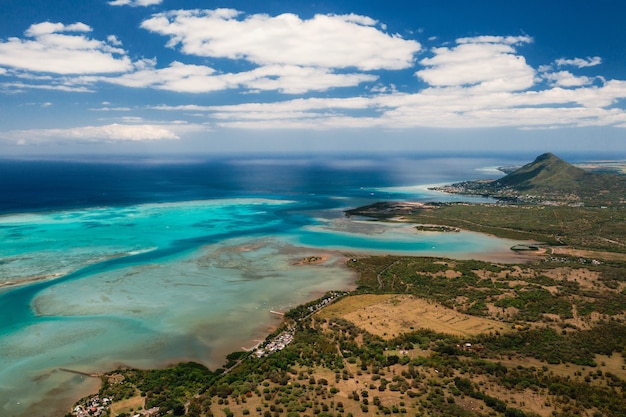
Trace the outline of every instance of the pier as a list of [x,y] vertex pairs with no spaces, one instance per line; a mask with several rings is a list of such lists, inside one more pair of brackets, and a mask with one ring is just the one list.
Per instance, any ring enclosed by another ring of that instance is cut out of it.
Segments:
[[104,374],[98,373],[91,373],[65,368],[58,368],[59,371],[67,372],[89,377],[98,378],[99,378]]

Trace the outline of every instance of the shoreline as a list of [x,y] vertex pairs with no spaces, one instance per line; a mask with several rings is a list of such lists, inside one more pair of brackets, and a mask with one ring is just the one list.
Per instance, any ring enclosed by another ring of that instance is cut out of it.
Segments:
[[[298,247],[287,253],[292,255],[290,265],[299,268],[305,268],[309,266],[313,268],[340,267],[349,271],[346,262],[350,257],[381,256],[381,251],[358,251],[350,252],[346,250],[329,250],[310,248]],[[210,353],[205,364],[210,363],[212,369],[217,369],[225,363],[226,356],[234,351],[240,351],[242,346],[256,345],[258,338],[263,340],[284,322],[275,316],[270,322],[262,325],[255,332],[252,338],[239,338],[231,343],[226,347],[222,347]],[[85,386],[88,382],[83,381],[72,388],[63,387],[65,401],[59,399],[57,395],[49,394],[29,407],[28,411],[34,410],[41,411],[39,404],[63,401],[62,410],[66,412],[77,400],[89,394],[84,392],[94,385]],[[528,256],[521,256],[510,250],[510,253],[488,252],[478,254],[474,253],[460,253],[453,256],[446,256],[452,259],[478,259],[502,262],[505,257],[507,263],[515,263],[524,261]],[[169,358],[155,365],[135,366],[140,369],[163,368],[185,361],[185,357]],[[326,288],[312,291],[308,296],[296,305],[289,305],[290,309],[318,298],[329,290],[340,290],[340,288]],[[117,368],[129,366],[123,361],[117,361],[114,368],[100,367],[96,369],[89,369],[90,372],[98,373],[110,372]],[[343,288],[349,291],[356,289],[357,276],[353,273],[351,278],[344,282]],[[434,256],[416,253],[408,254],[404,253],[397,256]],[[11,290],[18,287],[6,286],[2,289]],[[40,279],[31,281],[26,286],[43,280]],[[91,378],[91,383],[101,383]],[[71,392],[76,392],[77,396],[67,394]],[[406,223],[406,227],[412,227],[410,223]],[[196,362],[198,358],[188,358]],[[30,414],[39,415],[37,411]],[[250,249],[244,246],[241,250]],[[55,405],[54,409],[61,409]],[[332,262],[327,261],[332,258]],[[78,369],[84,368],[79,366]]]
[[[283,325],[284,317],[276,314],[272,314],[271,309],[263,311],[268,314],[268,321],[261,324],[247,337],[240,337],[212,351],[201,361],[194,357],[181,356],[152,363],[146,366],[134,366],[124,361],[117,361],[112,368],[102,367],[89,368],[83,371],[84,367],[77,367],[76,378],[83,378],[84,382],[72,389],[63,388],[64,395],[75,391],[76,395],[65,395],[68,401],[58,400],[63,405],[55,406],[55,416],[64,416],[78,400],[97,392],[102,383],[97,378],[89,377],[80,374],[106,374],[121,368],[133,368],[146,370],[151,369],[163,369],[189,361],[198,362],[212,370],[218,369],[226,364],[226,357],[231,353],[251,348],[264,342],[266,338]],[[322,251],[318,252],[310,251],[316,255],[307,256],[299,261],[315,258],[315,262],[293,263],[291,264],[298,267],[324,267],[326,262],[332,257],[337,258],[333,265],[340,265],[343,269],[353,272],[347,266],[348,257],[340,251]],[[317,289],[311,292],[307,297],[297,304],[290,304],[283,312],[317,299],[324,295],[328,290]],[[32,415],[39,415],[42,410],[36,405],[49,402],[57,397],[53,394],[32,405],[23,416]],[[357,275],[353,273],[351,278],[345,281],[341,291],[355,291]],[[66,372],[60,368],[56,368],[49,372],[59,370]],[[75,369],[69,365],[62,368]],[[52,408],[47,406],[45,410],[49,411]],[[94,386],[98,387],[94,390],[89,388]]]

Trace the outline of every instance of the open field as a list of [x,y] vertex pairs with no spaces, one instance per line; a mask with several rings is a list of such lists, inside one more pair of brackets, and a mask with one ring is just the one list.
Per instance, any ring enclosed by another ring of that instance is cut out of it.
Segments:
[[508,327],[501,322],[460,313],[433,302],[407,295],[359,295],[345,298],[320,312],[320,318],[330,318],[337,315],[353,323],[358,327],[368,332],[379,336],[385,339],[390,339],[408,331],[419,329],[429,329],[436,332],[452,334],[460,337],[495,331],[503,331]]
[[600,251],[596,251],[576,249],[571,248],[567,247],[552,247],[550,252],[554,255],[564,255],[574,257],[590,258],[602,260],[607,261],[615,261],[626,262],[626,253],[619,253]]
[[121,414],[127,414],[134,415],[133,411],[136,412],[144,407],[145,403],[145,398],[138,395],[133,397],[116,402],[111,406],[111,417],[116,417]]

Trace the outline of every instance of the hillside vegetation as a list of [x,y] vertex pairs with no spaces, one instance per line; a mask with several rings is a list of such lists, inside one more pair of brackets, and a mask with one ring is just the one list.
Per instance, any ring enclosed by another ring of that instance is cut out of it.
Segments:
[[514,201],[559,204],[581,204],[593,206],[617,206],[626,204],[626,177],[609,173],[596,173],[576,167],[564,161],[551,153],[546,153],[538,157],[533,161],[497,180],[489,181],[468,181],[437,188],[442,191],[453,193],[479,195],[487,195],[510,201]]

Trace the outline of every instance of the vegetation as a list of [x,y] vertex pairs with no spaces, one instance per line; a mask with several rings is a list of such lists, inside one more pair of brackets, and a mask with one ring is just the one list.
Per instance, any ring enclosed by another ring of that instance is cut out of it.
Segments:
[[607,173],[595,173],[573,166],[550,153],[546,153],[538,157],[533,161],[497,180],[491,181],[468,181],[440,188],[444,191],[463,194],[488,195],[509,201],[515,201],[568,204],[581,204],[595,206],[623,206],[626,202],[626,177]]

